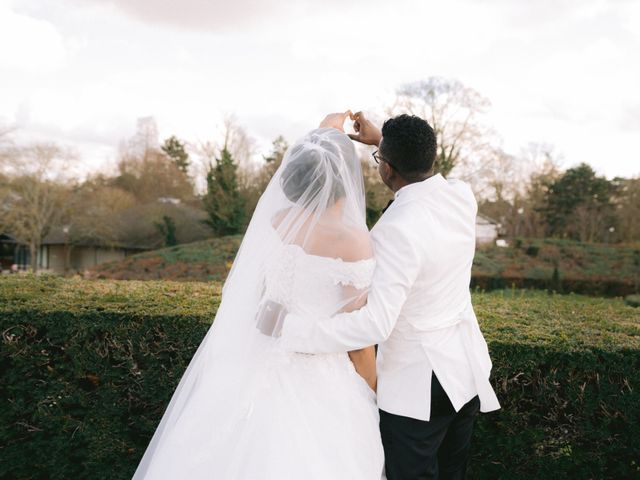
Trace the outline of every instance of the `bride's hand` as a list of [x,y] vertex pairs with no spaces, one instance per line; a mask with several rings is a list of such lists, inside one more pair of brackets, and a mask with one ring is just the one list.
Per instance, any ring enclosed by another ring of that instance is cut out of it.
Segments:
[[346,112],[334,113],[329,114],[324,118],[320,124],[319,128],[336,128],[344,133],[344,123],[347,118],[352,118],[352,113],[349,109]]

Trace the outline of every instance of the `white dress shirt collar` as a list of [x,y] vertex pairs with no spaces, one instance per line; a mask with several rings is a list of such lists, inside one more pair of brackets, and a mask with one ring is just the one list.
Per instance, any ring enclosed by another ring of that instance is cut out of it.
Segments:
[[422,181],[413,183],[406,185],[395,192],[394,196],[395,200],[406,197],[410,197],[416,194],[420,195],[438,188],[442,185],[446,183],[446,179],[439,173],[438,173]]

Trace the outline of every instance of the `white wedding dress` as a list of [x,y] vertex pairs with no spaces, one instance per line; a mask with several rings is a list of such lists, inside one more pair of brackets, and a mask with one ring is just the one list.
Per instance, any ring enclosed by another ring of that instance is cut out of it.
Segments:
[[[199,439],[210,430],[205,410],[201,410],[196,422],[178,427],[178,431],[189,430],[189,436],[176,435],[180,443],[166,442],[145,478],[156,479],[230,479],[379,480],[382,476],[384,457],[379,430],[379,416],[374,393],[363,378],[357,373],[347,353],[311,355],[285,352],[279,349],[275,338],[265,337],[272,344],[261,365],[256,365],[261,379],[245,398],[237,398],[242,414],[232,422],[235,426],[225,433],[229,451],[220,451],[220,444],[214,455],[206,450],[207,442],[185,442],[184,438]],[[361,289],[370,284],[375,262],[371,259],[355,262],[307,254],[301,247],[292,244],[283,246],[279,255],[274,258],[266,272],[267,296],[282,303],[290,312],[315,316],[327,315],[326,306],[335,304],[346,284]]]
[[[139,480],[381,480],[383,472],[384,459],[375,394],[355,369],[347,353],[313,355],[287,352],[278,347],[278,338],[265,333],[256,320],[265,300],[280,303],[288,311],[311,319],[331,315],[350,304],[355,294],[365,294],[371,283],[375,262],[372,257],[349,263],[338,258],[310,254],[293,238],[323,231],[341,231],[357,229],[367,234],[364,212],[364,194],[359,160],[348,137],[335,129],[319,129],[312,132],[290,149],[259,202],[222,293],[222,300],[214,322],[187,368],[133,477]],[[329,215],[337,208],[343,213],[337,217]],[[276,228],[272,223],[274,217],[281,220]]]

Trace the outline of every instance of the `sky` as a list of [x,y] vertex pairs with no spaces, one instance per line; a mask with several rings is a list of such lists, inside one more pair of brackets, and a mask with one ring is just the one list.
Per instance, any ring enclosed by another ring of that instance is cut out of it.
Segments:
[[193,143],[217,140],[225,115],[233,115],[255,140],[257,153],[267,153],[271,141],[282,133],[290,142],[316,126],[326,112],[350,109],[381,114],[393,101],[398,86],[433,76],[457,79],[489,98],[492,106],[484,119],[500,136],[506,151],[516,154],[531,142],[553,145],[565,169],[584,161],[607,177],[640,175],[640,2],[633,0],[452,0],[448,1],[414,0],[377,1],[191,0],[0,0],[0,124],[13,125],[16,142],[44,140],[75,148],[86,171],[107,170],[115,165],[119,142],[134,135],[137,118],[154,116],[162,139],[174,134]]

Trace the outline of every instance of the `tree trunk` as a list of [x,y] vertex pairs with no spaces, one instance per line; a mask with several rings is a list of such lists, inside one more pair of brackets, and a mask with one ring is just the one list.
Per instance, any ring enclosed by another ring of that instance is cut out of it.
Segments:
[[30,247],[30,263],[31,269],[34,274],[37,272],[37,257],[38,247],[36,243],[34,242],[30,242],[29,249]]
[[64,269],[65,276],[68,272],[70,268],[70,261],[71,251],[72,245],[66,242],[65,246],[65,250]]

